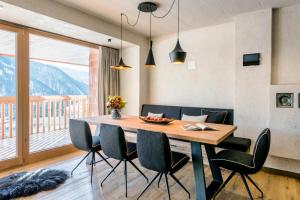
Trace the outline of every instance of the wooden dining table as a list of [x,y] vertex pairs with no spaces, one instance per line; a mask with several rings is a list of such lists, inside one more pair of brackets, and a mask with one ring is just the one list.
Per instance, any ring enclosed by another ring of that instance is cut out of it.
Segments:
[[[216,156],[215,147],[217,145],[225,139],[235,131],[238,127],[231,125],[204,123],[204,124],[216,130],[192,131],[186,131],[181,128],[182,125],[189,124],[194,124],[195,122],[176,120],[167,125],[162,125],[144,122],[137,116],[133,116],[123,115],[121,119],[117,120],[112,119],[110,115],[105,115],[101,116],[82,118],[86,121],[91,125],[95,125],[106,124],[116,125],[122,127],[125,131],[136,132],[138,128],[151,131],[163,132],[170,138],[190,142],[191,148],[192,161],[194,173],[195,186],[196,200],[202,200],[211,199],[223,182],[221,173],[220,168],[209,161]],[[202,151],[202,147],[204,145],[207,156],[213,179],[211,183],[206,187],[206,182],[205,177]]]

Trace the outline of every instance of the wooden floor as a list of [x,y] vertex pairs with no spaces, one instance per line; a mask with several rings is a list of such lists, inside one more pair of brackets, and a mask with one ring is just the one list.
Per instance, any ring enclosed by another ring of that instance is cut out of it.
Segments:
[[[37,152],[48,149],[59,147],[66,145],[71,144],[69,129],[61,129],[63,130],[58,130],[42,133],[35,133],[31,135],[30,136],[30,153]],[[4,160],[16,157],[16,139],[14,136],[13,138],[9,138],[1,140],[0,138],[0,160]]]
[[[119,199],[117,200],[125,199],[125,190],[123,170],[121,164],[114,175],[113,173],[101,189],[100,182],[111,169],[104,163],[100,161],[96,166],[94,171],[93,184],[90,184],[90,167],[83,164],[76,170],[73,176],[69,179],[65,183],[55,190],[39,193],[36,195],[21,199],[34,199],[59,200],[63,199],[70,200],[81,199],[85,200],[94,199],[112,200]],[[260,172],[252,177],[258,184],[265,193],[265,200],[300,200],[300,180],[286,177],[269,174],[264,172]],[[51,168],[68,170],[70,171],[82,157],[82,153],[77,152],[68,155],[45,161],[40,162],[26,166],[0,173],[0,178],[11,173],[27,170],[28,171],[43,168]],[[243,200],[248,199],[247,193],[239,176],[235,176],[232,180],[216,199],[237,200]],[[128,199],[136,199],[146,185],[146,181],[133,167],[129,165],[128,170]],[[185,185],[192,194],[191,199],[195,199],[193,171],[191,163],[175,174],[178,179]],[[141,199],[167,199],[167,194],[165,188],[165,182],[163,180],[160,188],[157,188],[157,181],[151,186]],[[187,194],[173,180],[169,179],[172,200],[181,200],[188,199]],[[150,180],[155,174],[155,173],[142,168],[146,175]],[[258,193],[253,186],[249,186],[256,200]],[[206,175],[207,180],[211,180],[208,168],[206,167]],[[229,173],[223,170],[223,176],[227,177]],[[109,159],[112,164],[116,164],[116,161]]]

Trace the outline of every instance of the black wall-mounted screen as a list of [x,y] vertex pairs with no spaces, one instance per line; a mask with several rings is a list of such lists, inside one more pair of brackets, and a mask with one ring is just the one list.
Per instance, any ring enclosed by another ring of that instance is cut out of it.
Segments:
[[244,54],[243,57],[243,66],[259,65],[260,63],[260,53],[255,53],[253,54]]

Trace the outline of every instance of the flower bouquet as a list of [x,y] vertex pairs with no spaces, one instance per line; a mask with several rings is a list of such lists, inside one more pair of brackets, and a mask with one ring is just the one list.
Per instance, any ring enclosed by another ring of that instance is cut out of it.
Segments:
[[120,110],[125,107],[126,103],[122,98],[121,96],[109,96],[108,98],[108,102],[106,103],[106,107],[111,110],[111,115],[113,119],[119,119],[121,118],[121,114]]

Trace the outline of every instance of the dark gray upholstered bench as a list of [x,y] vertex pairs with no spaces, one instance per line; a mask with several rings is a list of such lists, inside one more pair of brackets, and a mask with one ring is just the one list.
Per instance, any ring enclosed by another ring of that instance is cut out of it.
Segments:
[[[144,104],[143,106],[142,104],[141,115],[143,116],[147,116],[148,112],[157,113],[163,113],[164,117],[176,119],[181,120],[182,114],[195,116],[199,115],[202,115],[203,110],[204,110],[208,111],[227,112],[224,122],[224,124],[226,124],[233,125],[234,113],[233,109],[208,108],[198,107],[186,107],[174,106],[160,105]],[[232,135],[227,138],[216,147],[218,147],[226,149],[236,150],[245,152],[248,151],[251,145],[251,140],[247,138],[237,137],[232,134]]]

